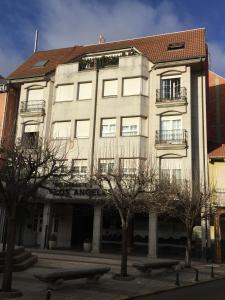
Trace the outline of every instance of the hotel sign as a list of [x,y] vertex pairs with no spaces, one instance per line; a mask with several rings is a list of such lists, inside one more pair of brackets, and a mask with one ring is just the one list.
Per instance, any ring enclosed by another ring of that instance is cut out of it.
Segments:
[[56,184],[55,184],[54,188],[50,190],[50,194],[56,197],[63,198],[75,199],[79,199],[86,198],[84,199],[97,198],[103,196],[103,194],[101,190],[95,185],[95,186],[88,183],[78,183],[65,185],[58,183]]

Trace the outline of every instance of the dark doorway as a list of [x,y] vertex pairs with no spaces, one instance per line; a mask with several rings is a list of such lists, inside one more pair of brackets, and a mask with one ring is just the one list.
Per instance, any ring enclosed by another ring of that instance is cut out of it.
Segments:
[[74,205],[73,210],[72,234],[71,239],[71,245],[75,247],[81,248],[85,239],[92,239],[93,225],[93,206],[85,204],[80,204],[78,205]]

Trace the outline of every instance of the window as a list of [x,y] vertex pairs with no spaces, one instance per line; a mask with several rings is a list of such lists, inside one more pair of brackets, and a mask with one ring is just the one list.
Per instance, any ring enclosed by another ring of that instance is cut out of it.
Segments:
[[161,142],[179,144],[183,142],[184,136],[184,132],[182,129],[182,123],[181,116],[163,116],[162,118],[161,116],[160,131],[160,138]]
[[167,78],[163,79],[162,77],[161,82],[161,99],[173,100],[180,99],[181,97],[181,91],[180,82],[180,78]]
[[63,85],[58,85],[56,89],[56,99],[55,101],[57,102],[70,101],[74,99],[74,85],[72,84],[67,84]]
[[112,79],[114,80],[104,80],[103,83],[103,96],[106,97],[113,96],[117,96],[118,92],[118,80],[116,79]]
[[176,50],[183,49],[185,46],[185,42],[178,42],[174,43],[170,43],[168,46],[167,50]]
[[43,100],[43,93],[44,89],[43,88],[40,88],[36,89],[29,89],[28,91],[28,95],[27,100],[28,102],[33,101],[38,101]]
[[78,100],[84,100],[91,99],[92,93],[92,82],[86,82],[82,83],[79,83],[78,86]]
[[69,121],[63,121],[61,122],[55,122],[53,125],[53,133],[52,135],[53,139],[66,139],[70,138],[71,134],[71,122]]
[[22,136],[22,144],[28,148],[36,148],[38,146],[39,134],[39,124],[28,124],[24,125],[24,130]]
[[122,131],[121,129],[122,136],[131,136],[142,135],[146,136],[147,134],[147,119],[146,119],[142,117],[126,117],[122,118]]
[[116,118],[111,118],[113,119],[102,119],[101,122],[101,137],[115,137],[116,133]]
[[87,174],[87,159],[73,159],[72,162],[72,166],[71,171],[73,175],[84,176]]
[[48,60],[40,60],[38,61],[32,65],[33,68],[40,67],[44,67],[48,62]]
[[141,162],[144,162],[144,160],[139,158],[124,158],[120,159],[120,166],[123,170],[123,172],[125,175],[128,174],[135,174],[139,170],[141,166]]
[[91,120],[77,120],[76,123],[75,137],[78,138],[87,138],[89,137],[90,121]]
[[135,77],[137,78],[127,78],[123,79],[123,96],[140,95],[140,94],[147,95],[147,80],[140,77]]
[[182,160],[181,159],[171,158],[169,159],[161,159],[160,174],[162,179],[165,179],[170,181],[171,182],[176,181],[180,181],[181,179]]
[[113,171],[114,167],[114,159],[100,159],[99,162],[99,168],[101,173],[109,173]]

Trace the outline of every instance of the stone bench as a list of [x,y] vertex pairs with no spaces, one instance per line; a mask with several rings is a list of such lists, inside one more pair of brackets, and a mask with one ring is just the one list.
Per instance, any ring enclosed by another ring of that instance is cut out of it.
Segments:
[[35,277],[41,281],[47,283],[48,287],[49,288],[56,289],[56,288],[61,286],[65,280],[70,280],[86,278],[89,280],[97,281],[101,276],[110,271],[110,267],[95,267],[91,268],[87,268],[83,269],[76,268],[78,269],[60,269],[52,271],[41,273],[35,273],[34,276]]
[[147,262],[138,262],[133,264],[133,267],[137,269],[139,271],[144,275],[151,275],[152,270],[160,269],[164,268],[169,269],[171,269],[175,271],[178,267],[179,265],[179,261],[175,260],[155,260],[157,261]]

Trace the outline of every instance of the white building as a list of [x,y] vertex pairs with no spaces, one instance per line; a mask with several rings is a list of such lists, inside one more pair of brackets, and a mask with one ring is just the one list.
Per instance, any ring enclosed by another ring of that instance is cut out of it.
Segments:
[[[17,127],[17,137],[25,137],[33,141],[34,145],[38,137],[48,138],[69,144],[68,161],[75,173],[84,174],[94,167],[96,160],[105,168],[110,168],[118,160],[128,164],[129,159],[144,159],[155,156],[160,170],[171,177],[181,178],[186,174],[201,176],[207,182],[206,115],[205,109],[206,97],[207,52],[204,28],[192,30],[100,44],[36,52],[28,60],[9,76],[10,82],[21,88]],[[95,205],[83,183],[69,195],[54,195],[49,193],[45,198],[41,199],[39,208],[31,215],[24,232],[24,244],[46,246],[46,229],[49,225],[57,235],[58,247],[80,247],[86,237],[92,238],[93,251],[98,251],[109,242],[116,244],[120,240],[117,217],[110,217],[108,212],[103,212],[102,208]],[[149,218],[139,216],[134,220],[133,229],[134,240],[137,245],[145,245],[150,256],[156,256],[157,220],[155,215],[150,214]],[[159,225],[158,236],[165,241],[170,238],[180,239],[182,235],[178,225],[174,228],[169,224]]]

